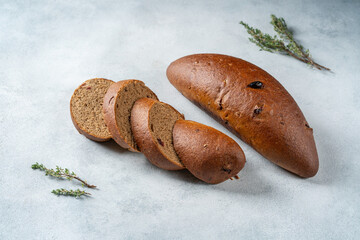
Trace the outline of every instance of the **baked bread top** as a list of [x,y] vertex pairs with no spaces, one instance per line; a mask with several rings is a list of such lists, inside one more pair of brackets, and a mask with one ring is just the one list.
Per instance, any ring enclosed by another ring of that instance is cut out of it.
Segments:
[[302,177],[312,177],[317,173],[319,165],[318,157],[312,129],[309,125],[300,109],[292,97],[278,81],[264,70],[244,60],[229,56],[217,54],[196,54],[181,58],[171,63],[167,70],[168,79],[183,95],[205,110],[266,158],[285,169]]

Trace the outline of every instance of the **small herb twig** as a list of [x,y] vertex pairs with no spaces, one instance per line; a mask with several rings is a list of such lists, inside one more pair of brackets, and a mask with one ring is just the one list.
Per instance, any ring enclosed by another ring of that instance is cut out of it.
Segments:
[[78,198],[82,196],[83,195],[91,195],[90,193],[83,191],[79,189],[73,190],[69,190],[62,188],[60,189],[56,189],[52,190],[52,193],[59,196],[61,195],[68,196],[72,196]]
[[95,187],[97,186],[88,184],[87,182],[79,178],[74,172],[70,172],[69,169],[66,168],[64,169],[58,166],[56,166],[56,170],[46,168],[43,164],[39,164],[37,161],[36,163],[32,165],[32,169],[38,169],[42,171],[45,171],[45,175],[54,176],[52,177],[61,178],[65,178],[69,180],[75,179],[81,182],[83,186],[85,186],[89,188],[97,188]]
[[309,49],[304,51],[304,47],[296,42],[294,39],[293,34],[288,28],[286,23],[283,18],[278,18],[274,15],[271,15],[272,20],[271,23],[273,25],[275,32],[277,32],[280,38],[279,39],[276,35],[272,36],[262,33],[261,30],[251,27],[247,24],[242,21],[240,22],[246,29],[248,33],[252,36],[249,40],[259,46],[261,50],[272,52],[278,52],[278,53],[291,56],[307,64],[320,70],[326,70],[331,71],[330,69],[315,62],[311,57]]

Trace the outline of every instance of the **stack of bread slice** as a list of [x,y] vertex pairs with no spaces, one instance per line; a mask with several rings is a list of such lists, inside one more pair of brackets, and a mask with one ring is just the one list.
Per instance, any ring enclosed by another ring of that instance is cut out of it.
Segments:
[[235,141],[223,133],[213,128],[196,122],[185,120],[183,115],[171,106],[158,100],[156,94],[141,81],[132,79],[115,82],[105,79],[98,78],[87,80],[75,90],[70,102],[70,109],[72,121],[79,132],[88,138],[95,141],[106,141],[112,138],[122,147],[134,152],[142,152],[150,162],[160,168],[167,170],[175,170],[188,169],[194,176],[207,183],[216,184],[235,177],[244,166],[245,158],[243,151]]

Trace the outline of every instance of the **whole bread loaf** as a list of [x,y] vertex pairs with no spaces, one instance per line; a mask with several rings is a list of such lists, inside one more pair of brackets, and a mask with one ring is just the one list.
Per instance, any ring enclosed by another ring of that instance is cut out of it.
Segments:
[[179,120],[175,123],[173,131],[174,147],[181,161],[190,172],[196,177],[208,183],[217,184],[236,176],[245,164],[245,156],[241,148],[233,139],[221,132],[213,128],[193,121],[185,120]]
[[264,70],[244,60],[230,56],[215,54],[196,54],[181,58],[171,63],[167,70],[167,76],[170,82],[187,98],[205,110],[266,158],[285,169],[302,177],[312,177],[317,173],[319,165],[318,157],[312,129],[309,125],[300,109],[292,97],[278,81]]

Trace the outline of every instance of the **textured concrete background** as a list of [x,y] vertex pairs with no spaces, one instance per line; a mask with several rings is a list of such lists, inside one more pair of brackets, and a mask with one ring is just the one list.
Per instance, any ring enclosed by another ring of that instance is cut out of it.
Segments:
[[[0,239],[271,239],[358,239],[360,232],[360,163],[359,159],[360,101],[359,1],[165,1],[70,1],[0,1],[0,192]],[[197,180],[185,171],[167,172],[150,165],[142,155],[124,151],[113,142],[95,143],[78,134],[72,124],[69,113],[69,100],[75,88],[85,80],[94,77],[105,77],[116,81],[131,78],[141,79],[155,91],[160,99],[173,105],[189,119],[208,124],[235,138],[243,148],[248,160],[239,181],[227,181],[218,185],[207,185]],[[317,177],[303,180],[270,163],[183,97],[167,80],[165,70],[170,62],[184,55],[201,52],[223,53],[243,58],[263,68],[280,81],[294,97],[313,128],[320,158],[320,169]],[[334,73],[314,70],[291,58],[259,51],[257,47],[249,42],[247,33],[238,21],[242,20],[267,32],[274,33],[269,23],[271,13],[284,17],[302,44],[309,49],[317,62],[333,69]],[[29,167],[38,160],[50,168],[59,165],[69,168],[100,188],[91,191],[92,197],[77,200],[69,197],[57,197],[49,192],[56,187],[74,188],[81,187],[74,182],[52,179]]]

